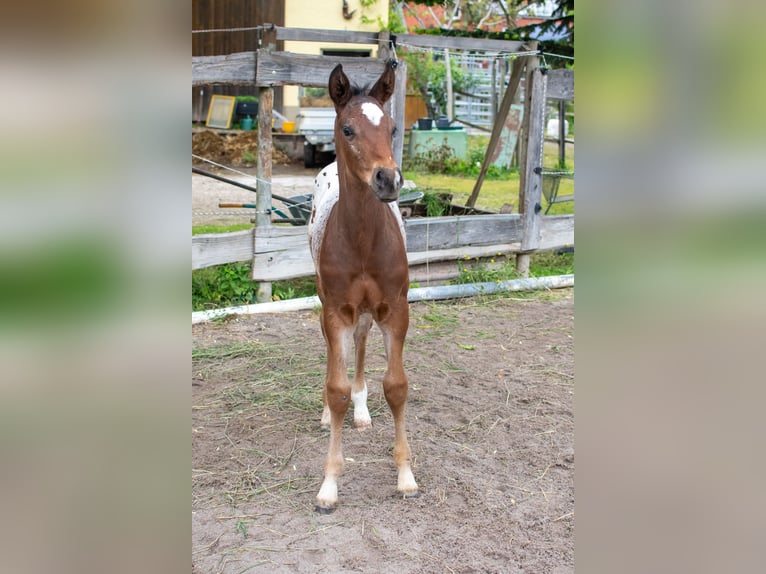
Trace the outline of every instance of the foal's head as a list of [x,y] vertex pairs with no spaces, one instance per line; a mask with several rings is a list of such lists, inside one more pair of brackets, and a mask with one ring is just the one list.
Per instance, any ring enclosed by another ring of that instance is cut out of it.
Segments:
[[393,64],[389,62],[384,72],[371,89],[365,94],[363,90],[352,87],[340,64],[332,71],[329,81],[329,92],[336,108],[335,135],[336,156],[338,160],[339,170],[369,187],[382,202],[390,202],[396,200],[402,184],[402,177],[393,157],[392,140],[396,128],[392,119],[383,110],[383,106],[389,99],[394,91],[395,77]]

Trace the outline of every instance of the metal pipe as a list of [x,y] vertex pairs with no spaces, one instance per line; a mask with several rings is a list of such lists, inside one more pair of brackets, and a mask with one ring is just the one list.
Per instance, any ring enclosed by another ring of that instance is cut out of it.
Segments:
[[[510,280],[506,281],[413,288],[409,290],[408,301],[413,302],[468,297],[503,292],[509,292],[574,287],[574,274],[564,275]],[[307,297],[211,310],[192,313],[192,324],[223,317],[232,314],[246,314],[269,313],[313,309],[322,306],[318,296]]]

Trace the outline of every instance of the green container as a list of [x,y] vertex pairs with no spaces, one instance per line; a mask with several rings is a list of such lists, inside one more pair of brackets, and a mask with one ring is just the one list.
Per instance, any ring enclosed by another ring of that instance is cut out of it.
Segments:
[[253,128],[253,124],[254,122],[252,118],[248,115],[240,121],[240,126],[242,130],[247,131],[251,131]]

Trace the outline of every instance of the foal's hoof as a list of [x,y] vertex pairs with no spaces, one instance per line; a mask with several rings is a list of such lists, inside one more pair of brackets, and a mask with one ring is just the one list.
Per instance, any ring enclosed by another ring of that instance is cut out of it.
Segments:
[[331,514],[336,510],[335,506],[328,507],[324,507],[316,503],[315,507],[315,511],[319,514],[323,515],[327,515]]
[[358,420],[354,419],[354,424],[357,430],[361,431],[365,431],[371,428],[372,424],[370,419],[362,419]]
[[419,489],[414,491],[404,492],[398,492],[397,494],[401,499],[406,500],[418,498],[420,497],[420,493]]

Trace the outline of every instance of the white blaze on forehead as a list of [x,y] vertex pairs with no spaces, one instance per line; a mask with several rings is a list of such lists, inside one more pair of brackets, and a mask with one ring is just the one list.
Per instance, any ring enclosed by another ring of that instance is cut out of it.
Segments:
[[362,112],[369,121],[375,126],[379,125],[384,113],[382,109],[376,104],[371,102],[364,102],[361,106]]

